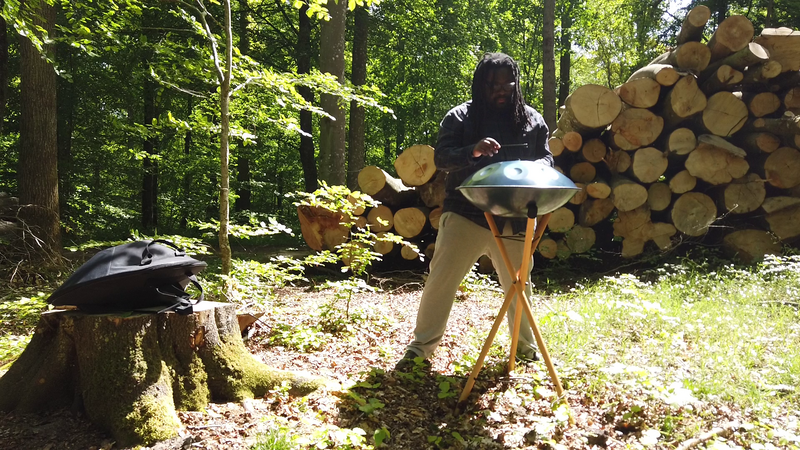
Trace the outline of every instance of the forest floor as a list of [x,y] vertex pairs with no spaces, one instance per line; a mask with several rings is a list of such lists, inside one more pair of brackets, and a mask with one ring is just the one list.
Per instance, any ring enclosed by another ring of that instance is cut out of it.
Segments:
[[[377,447],[391,449],[465,448],[480,449],[607,449],[690,448],[714,439],[702,434],[715,427],[721,436],[748,432],[739,425],[753,421],[746,410],[718,401],[695,401],[679,411],[660,402],[641,402],[643,386],[619,384],[601,386],[581,364],[567,366],[550,350],[566,392],[566,400],[575,423],[569,424],[568,412],[555,396],[554,386],[543,362],[521,364],[510,375],[507,370],[509,342],[507,327],[503,324],[467,403],[457,410],[457,399],[502,302],[502,293],[487,287],[462,292],[454,305],[445,336],[431,362],[430,371],[420,367],[405,373],[393,370],[411,338],[423,280],[419,274],[401,273],[385,279],[373,278],[373,285],[383,285],[382,291],[354,294],[348,305],[329,290],[320,291],[307,288],[282,289],[271,299],[252,299],[247,311],[266,313],[249,331],[247,345],[254,356],[275,368],[313,373],[334,380],[339,386],[299,398],[289,396],[285,389],[277,389],[265,397],[241,403],[211,404],[203,411],[179,411],[182,427],[178,438],[149,447],[153,449],[252,449],[296,448],[278,445],[293,435],[295,444],[307,448],[338,448],[367,449],[382,441]],[[0,414],[0,449],[117,449],[113,439],[99,431],[76,412],[60,411],[32,415]],[[535,316],[548,313],[547,298],[533,298]],[[680,433],[664,428],[671,420],[682,423]],[[739,448],[732,439],[729,446],[716,448]]]

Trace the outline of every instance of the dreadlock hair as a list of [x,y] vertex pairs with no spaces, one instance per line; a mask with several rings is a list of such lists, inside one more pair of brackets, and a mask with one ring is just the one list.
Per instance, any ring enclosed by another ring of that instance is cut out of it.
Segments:
[[476,133],[484,119],[489,106],[487,100],[485,91],[489,76],[493,72],[502,68],[509,68],[516,83],[512,92],[513,115],[514,127],[517,132],[521,132],[529,121],[528,117],[525,111],[525,105],[520,86],[520,70],[518,64],[509,56],[503,53],[486,53],[475,69],[471,90],[472,96],[472,103],[469,114],[473,117]]

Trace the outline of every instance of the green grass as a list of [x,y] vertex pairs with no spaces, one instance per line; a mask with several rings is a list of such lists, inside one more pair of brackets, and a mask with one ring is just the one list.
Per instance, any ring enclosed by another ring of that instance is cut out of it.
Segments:
[[[687,259],[679,265],[666,265],[647,274],[644,280],[630,275],[619,275],[577,285],[571,290],[547,296],[537,307],[546,311],[539,319],[550,351],[565,363],[565,382],[583,386],[590,395],[603,396],[616,388],[641,401],[660,401],[667,405],[684,406],[695,400],[731,402],[758,416],[797,414],[800,407],[800,316],[797,303],[800,291],[800,257],[773,258],[750,269],[723,264],[715,270]],[[662,425],[670,420],[665,410]]]

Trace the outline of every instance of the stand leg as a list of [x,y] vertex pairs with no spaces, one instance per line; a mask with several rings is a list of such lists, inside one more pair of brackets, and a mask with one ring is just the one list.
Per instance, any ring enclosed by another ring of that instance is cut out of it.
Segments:
[[506,294],[506,297],[498,315],[495,320],[491,330],[484,344],[480,354],[471,373],[459,399],[459,403],[466,400],[472,389],[475,381],[483,365],[484,360],[489,350],[500,325],[501,324],[510,305],[516,291],[513,289]]

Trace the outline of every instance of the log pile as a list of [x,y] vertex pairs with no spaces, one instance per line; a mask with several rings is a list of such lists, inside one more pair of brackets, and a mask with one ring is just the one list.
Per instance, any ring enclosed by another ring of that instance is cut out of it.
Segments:
[[[780,251],[781,244],[795,244],[800,234],[800,31],[783,28],[766,28],[756,37],[752,23],[744,16],[728,16],[705,42],[701,42],[711,11],[701,4],[688,12],[678,36],[678,45],[633,73],[625,83],[613,89],[593,84],[577,87],[566,100],[548,143],[559,169],[583,189],[566,205],[553,213],[537,252],[544,258],[563,258],[595,248],[620,253],[624,257],[636,257],[648,248],[667,250],[683,240],[710,240],[749,261]],[[394,232],[417,244],[430,257],[443,199],[445,174],[436,170],[431,147],[420,145],[405,150],[394,163],[399,180],[377,167],[366,167],[359,175],[360,189],[384,204],[367,212],[366,221],[373,231]],[[340,235],[319,248],[327,248],[347,237]],[[400,253],[399,249],[380,248],[380,254]]]
[[[745,16],[731,16],[724,20],[705,43],[701,42],[711,11],[702,5],[691,10],[684,21],[675,47],[635,72],[626,83],[611,90],[594,84],[577,88],[563,106],[561,116],[549,142],[559,169],[585,190],[553,216],[547,238],[540,243],[539,253],[546,258],[564,257],[593,248],[616,250],[626,257],[639,256],[653,241],[653,248],[668,249],[683,239],[719,239],[725,248],[749,261],[780,251],[782,243],[793,244],[800,235],[800,59],[800,31],[766,28],[756,37],[752,24]],[[603,241],[589,245],[586,241],[594,236]],[[582,114],[572,110],[581,104]],[[610,244],[621,239],[621,247]],[[592,117],[584,122],[580,114]]]

